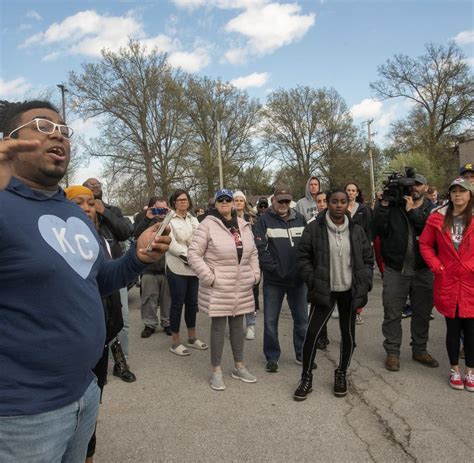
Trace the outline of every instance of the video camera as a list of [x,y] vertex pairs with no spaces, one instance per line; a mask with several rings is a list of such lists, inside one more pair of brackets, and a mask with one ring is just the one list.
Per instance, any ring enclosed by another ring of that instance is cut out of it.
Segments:
[[392,205],[403,206],[405,203],[404,196],[409,196],[411,192],[411,187],[415,186],[415,177],[416,173],[414,168],[410,167],[404,167],[405,173],[395,172],[390,173],[387,180],[383,182],[384,186],[382,194],[382,200],[388,201]]

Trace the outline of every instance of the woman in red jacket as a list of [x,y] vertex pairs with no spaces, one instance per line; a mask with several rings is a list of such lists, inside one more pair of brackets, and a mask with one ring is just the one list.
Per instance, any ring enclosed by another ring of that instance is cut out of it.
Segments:
[[[473,198],[473,188],[468,181],[462,178],[456,178],[449,187],[449,199],[446,205],[436,210],[428,219],[419,241],[421,254],[435,276],[434,283],[434,302],[437,309],[446,319],[447,330],[446,339],[446,345],[451,366],[449,381],[450,386],[455,389],[465,389],[474,393],[474,225],[472,217],[474,203]],[[463,381],[459,367],[460,333],[464,331],[465,365],[465,376]]]

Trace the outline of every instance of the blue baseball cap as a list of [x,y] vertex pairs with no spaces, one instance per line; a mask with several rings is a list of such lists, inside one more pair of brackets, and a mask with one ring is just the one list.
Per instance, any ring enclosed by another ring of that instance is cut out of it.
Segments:
[[230,198],[233,199],[233,194],[231,190],[225,188],[218,190],[215,194],[214,199],[216,200],[220,198],[225,196]]

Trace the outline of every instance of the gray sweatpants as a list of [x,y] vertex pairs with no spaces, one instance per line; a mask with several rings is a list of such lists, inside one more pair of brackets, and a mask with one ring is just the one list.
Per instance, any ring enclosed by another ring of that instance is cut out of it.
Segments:
[[160,307],[160,323],[162,327],[166,327],[170,325],[170,302],[171,304],[170,292],[167,278],[165,274],[144,274],[141,278],[141,316],[142,320],[145,325],[156,329],[159,325],[158,321],[157,312],[158,304]]
[[244,315],[233,317],[212,317],[211,320],[210,351],[211,355],[211,363],[213,367],[220,366],[222,357],[225,334],[226,323],[227,319],[229,323],[230,340],[234,361],[235,363],[243,361],[244,338],[243,323]]
[[382,326],[382,331],[384,338],[384,348],[388,354],[399,356],[402,339],[402,313],[408,294],[410,298],[412,311],[411,322],[411,343],[413,355],[420,355],[426,353],[427,344],[429,335],[430,314],[433,307],[433,275],[429,269],[416,270],[414,275],[405,275],[398,271],[386,266],[383,277],[383,292],[384,320]]

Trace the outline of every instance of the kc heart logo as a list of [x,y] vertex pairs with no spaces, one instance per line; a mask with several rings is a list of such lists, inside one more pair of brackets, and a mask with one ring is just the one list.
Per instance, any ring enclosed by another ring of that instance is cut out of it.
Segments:
[[56,251],[68,264],[72,269],[84,279],[87,278],[99,254],[99,244],[88,226],[83,221],[76,217],[69,218],[66,222],[57,216],[49,215],[42,215],[38,221],[38,227],[41,235],[48,245]]

